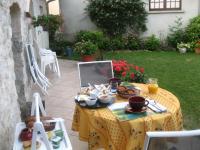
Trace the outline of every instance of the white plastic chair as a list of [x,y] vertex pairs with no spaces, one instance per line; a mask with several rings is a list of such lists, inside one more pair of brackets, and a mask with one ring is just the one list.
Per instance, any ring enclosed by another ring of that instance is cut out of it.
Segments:
[[82,62],[78,63],[78,68],[80,83],[80,87],[87,87],[88,85],[88,83],[92,85],[97,84],[107,84],[109,83],[109,79],[113,78],[114,74],[113,75],[112,61],[93,61],[89,62]]
[[41,61],[40,68],[42,73],[45,75],[46,66],[49,66],[51,70],[52,68],[54,72],[57,72],[59,78],[60,76],[60,71],[58,62],[56,54],[56,52],[54,52],[48,49],[48,50],[44,48],[40,48],[45,46],[45,45],[42,41],[44,40],[42,35],[44,35],[40,33],[43,33],[43,28],[40,26],[35,29],[36,31],[37,38],[35,40],[32,36],[31,38],[35,45],[39,51],[39,53]]
[[45,76],[45,71],[47,64],[51,70],[51,66],[54,72],[57,72],[59,78],[60,76],[60,71],[58,62],[57,58],[56,53],[50,50],[44,49],[45,48],[40,48],[40,52],[41,64],[41,71]]
[[43,75],[39,69],[37,62],[35,58],[34,52],[33,50],[33,46],[30,44],[26,44],[26,50],[28,61],[29,66],[30,70],[34,83],[36,83],[41,89],[44,94],[48,94],[47,91],[47,89],[51,84],[47,78]]
[[147,132],[146,135],[144,147],[144,150],[200,150],[200,129],[196,130],[186,131],[167,131],[151,132]]

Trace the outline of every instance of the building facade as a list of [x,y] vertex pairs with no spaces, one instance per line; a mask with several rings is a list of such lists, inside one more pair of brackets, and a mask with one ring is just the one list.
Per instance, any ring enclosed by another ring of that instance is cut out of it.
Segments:
[[45,0],[0,0],[0,63],[0,94],[1,92],[0,101],[0,133],[1,137],[0,142],[0,150],[8,150],[12,149],[15,130],[16,123],[20,121],[27,113],[27,101],[31,101],[31,88],[33,84],[31,78],[28,66],[27,61],[25,50],[25,44],[30,42],[31,37],[37,38],[37,33],[34,33],[34,30],[30,23],[30,19],[27,15],[27,12],[34,16],[45,14],[46,12]]
[[[182,17],[184,26],[185,24],[186,26],[190,19],[198,15],[200,10],[200,1],[198,0],[142,0],[145,2],[145,6],[148,13],[147,21],[146,26],[147,24],[147,31],[142,35],[145,36],[149,36],[153,34],[160,38],[165,38],[169,31],[169,26],[174,24],[174,21],[178,18]],[[69,39],[73,39],[75,33],[81,30],[91,30],[96,29],[95,25],[93,24],[84,9],[85,9],[86,5],[87,5],[87,1],[83,0],[60,0],[60,10],[62,17],[63,15],[64,23],[64,31]]]

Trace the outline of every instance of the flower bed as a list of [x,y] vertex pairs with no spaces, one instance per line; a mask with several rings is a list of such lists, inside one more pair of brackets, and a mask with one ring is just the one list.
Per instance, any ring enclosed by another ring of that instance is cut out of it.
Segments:
[[127,61],[123,60],[114,60],[112,61],[113,65],[114,75],[116,78],[120,78],[123,81],[133,82],[140,83],[145,83],[146,81],[146,76],[144,72],[144,68],[142,67],[140,67],[136,65],[127,63]]

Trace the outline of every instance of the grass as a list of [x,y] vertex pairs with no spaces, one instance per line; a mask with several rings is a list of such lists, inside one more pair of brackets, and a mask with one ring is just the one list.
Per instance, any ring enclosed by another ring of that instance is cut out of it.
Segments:
[[136,65],[144,67],[146,74],[150,77],[154,77],[158,78],[159,82],[159,86],[171,92],[177,96],[180,101],[184,119],[184,128],[189,129],[195,129],[200,128],[200,70],[200,56],[193,53],[181,54],[174,52],[170,51],[166,52],[162,51],[161,52],[139,51],[134,52],[126,51],[121,51],[117,52],[109,52],[105,54],[104,59],[122,59],[126,60],[130,63],[136,64]]

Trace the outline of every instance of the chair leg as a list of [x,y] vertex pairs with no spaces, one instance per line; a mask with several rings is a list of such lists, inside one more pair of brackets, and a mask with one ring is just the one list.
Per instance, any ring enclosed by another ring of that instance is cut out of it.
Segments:
[[59,66],[57,58],[55,58],[55,61],[57,69],[58,77],[60,77],[61,76]]
[[49,66],[50,70],[52,70],[52,68],[51,64],[47,65]]
[[46,70],[45,72],[46,68],[46,63],[43,67],[43,75],[45,75],[45,74]]
[[44,63],[41,59],[41,72],[44,73]]

